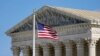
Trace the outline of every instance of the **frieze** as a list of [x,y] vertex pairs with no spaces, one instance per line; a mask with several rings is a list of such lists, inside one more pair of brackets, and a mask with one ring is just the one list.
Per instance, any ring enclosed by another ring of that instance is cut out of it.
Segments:
[[[68,35],[79,34],[88,32],[90,30],[90,26],[88,26],[85,24],[77,24],[75,25],[71,25],[67,26],[57,27],[53,28],[59,33],[63,33],[61,34],[59,35]],[[85,27],[85,25],[86,25],[86,26]]]
[[17,42],[26,41],[33,40],[33,38],[31,37],[20,37],[22,38],[19,37],[17,38],[12,38],[12,42]]
[[[79,24],[69,25],[65,26],[55,27],[53,28],[59,33],[63,33],[59,35],[71,35],[84,33],[90,32],[92,28],[97,27],[95,28],[100,28],[100,26],[98,25],[86,23],[83,23]],[[96,32],[98,35],[100,33],[97,29],[94,33]],[[91,31],[91,33],[92,33],[92,32]]]
[[21,32],[13,34],[12,38],[12,42],[18,42],[22,41],[33,40],[33,38],[32,31],[23,31],[25,32]]

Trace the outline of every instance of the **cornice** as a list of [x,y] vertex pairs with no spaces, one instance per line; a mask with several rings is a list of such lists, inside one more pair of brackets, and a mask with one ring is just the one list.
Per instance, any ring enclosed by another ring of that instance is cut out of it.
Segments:
[[75,24],[62,26],[54,27],[55,30],[59,32],[65,31],[69,30],[67,31],[71,30],[75,30],[81,28],[79,29],[84,28],[85,29],[86,28],[90,28],[95,27],[100,28],[100,25],[87,23],[78,23],[80,24]]
[[17,37],[22,36],[20,37],[25,36],[31,36],[33,32],[34,31],[21,31],[23,32],[13,33],[9,35],[12,37]]

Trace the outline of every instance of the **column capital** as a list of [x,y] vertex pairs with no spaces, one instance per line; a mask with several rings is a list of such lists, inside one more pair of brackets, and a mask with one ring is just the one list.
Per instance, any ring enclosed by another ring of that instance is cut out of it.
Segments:
[[15,46],[10,49],[12,50],[14,55],[19,55],[20,51],[20,47],[15,47]]
[[62,42],[59,41],[55,41],[52,43],[55,48],[62,48],[63,45]]
[[95,47],[97,42],[99,39],[87,39],[88,45],[91,47]]
[[89,52],[89,56],[96,56],[96,43],[98,39],[88,39],[87,42],[88,40]]
[[62,52],[62,46],[63,48],[62,42],[58,41],[54,41],[53,43],[55,54],[55,56],[62,56],[63,55]]
[[52,47],[51,43],[42,43],[41,45],[43,49],[43,56],[52,56],[51,51],[49,51],[53,48]]
[[64,45],[68,48],[71,48],[73,44],[73,41],[71,40],[65,40],[63,41]]
[[72,56],[72,51],[73,41],[71,40],[64,40],[64,43],[66,52],[66,56]]
[[80,38],[78,38],[74,41],[76,42],[77,52],[77,56],[84,56],[84,39]]
[[22,46],[23,50],[25,47],[27,49],[31,47],[27,46]]
[[35,47],[35,56],[41,56],[42,55],[41,51],[41,47],[39,43],[38,45],[36,42]]
[[35,49],[40,49],[41,45],[40,47],[40,44],[35,44]]
[[84,39],[80,38],[78,38],[74,41],[78,44],[84,43]]
[[28,46],[22,46],[23,53],[24,51],[25,53],[29,51],[30,49],[30,47]]
[[30,56],[31,54],[30,50],[31,52],[30,46],[22,46],[22,48],[23,56]]
[[75,40],[77,47],[83,47],[84,45],[84,39],[80,38],[76,39],[78,40]]
[[87,43],[88,41],[89,52],[89,56],[96,56],[96,44],[99,39],[97,38],[92,39],[88,38],[86,38]]
[[20,47],[13,46],[11,49],[14,50],[20,50]]
[[51,43],[44,43],[40,45],[45,49],[51,48],[52,47]]

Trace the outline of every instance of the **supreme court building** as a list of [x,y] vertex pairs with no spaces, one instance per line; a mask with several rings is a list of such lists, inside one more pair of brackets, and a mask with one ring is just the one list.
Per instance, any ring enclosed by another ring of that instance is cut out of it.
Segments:
[[[23,54],[23,56],[33,56],[32,49],[33,51],[32,45],[33,47],[33,38],[35,38],[35,56],[100,56],[100,12],[84,10],[68,8],[59,7],[49,6],[43,6],[43,7],[36,11],[35,15],[36,23],[35,27],[36,29],[36,37],[33,37],[33,14],[29,16],[24,20],[6,32],[7,34],[7,35],[11,36],[12,40],[12,45],[11,49],[13,54],[13,56],[20,56],[21,51]],[[53,27],[53,29],[57,32],[59,39],[57,40],[42,38],[38,38],[37,35],[37,23],[40,23],[48,25]]]

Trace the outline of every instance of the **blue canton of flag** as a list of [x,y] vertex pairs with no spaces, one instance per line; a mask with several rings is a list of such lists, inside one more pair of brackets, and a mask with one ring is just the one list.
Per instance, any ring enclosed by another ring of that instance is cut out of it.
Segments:
[[57,32],[56,31],[52,29],[52,27],[39,23],[37,24],[38,26],[38,37],[41,38],[43,38],[54,39],[58,39],[57,34]]

